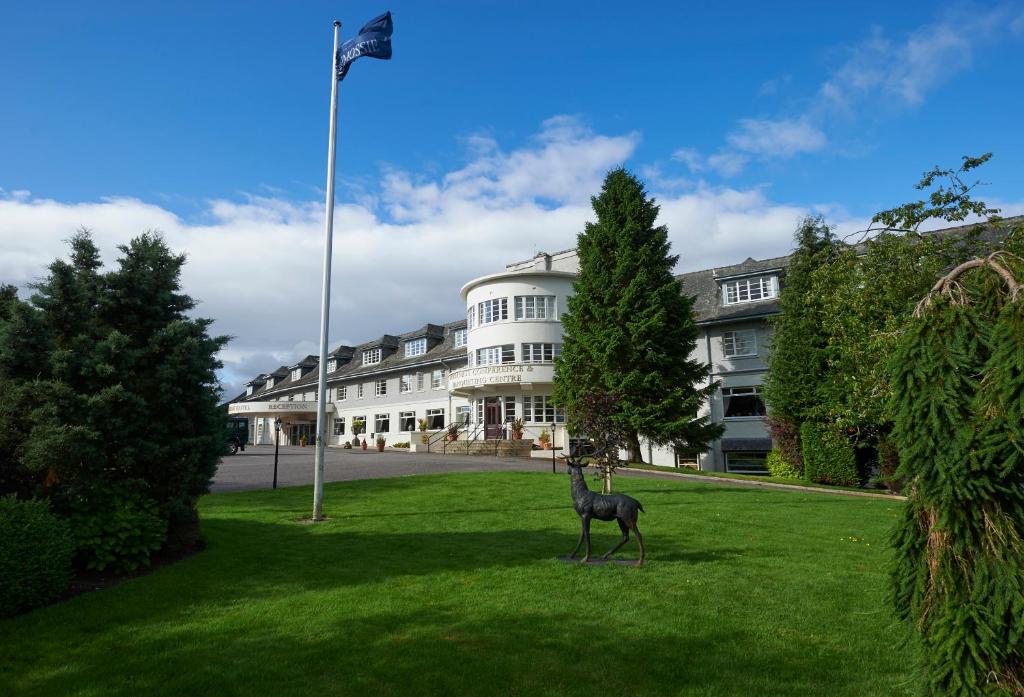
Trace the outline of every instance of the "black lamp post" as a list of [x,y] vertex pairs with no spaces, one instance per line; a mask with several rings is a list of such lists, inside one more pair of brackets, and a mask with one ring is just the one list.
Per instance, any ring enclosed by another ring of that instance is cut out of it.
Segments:
[[552,474],[556,473],[556,463],[555,440],[555,431],[556,425],[553,421],[551,424],[551,439],[552,461]]
[[281,428],[281,421],[279,417],[274,419],[275,439],[275,453],[274,460],[273,483],[273,489],[277,489],[278,460],[279,440],[279,436]]

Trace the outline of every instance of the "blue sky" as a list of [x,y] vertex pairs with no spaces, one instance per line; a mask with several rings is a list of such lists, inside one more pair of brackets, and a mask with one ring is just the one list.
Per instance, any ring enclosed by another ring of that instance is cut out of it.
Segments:
[[[588,215],[587,202],[607,168],[623,163],[642,175],[661,202],[683,270],[785,252],[797,217],[819,211],[840,226],[854,229],[875,211],[908,200],[921,170],[992,150],[984,196],[1024,211],[1024,145],[1019,126],[1024,107],[1024,4],[911,3],[670,3],[574,2],[282,3],[49,3],[45,6],[7,3],[0,11],[0,280],[29,282],[76,226],[89,226],[113,259],[113,246],[145,228],[163,229],[171,245],[190,253],[189,289],[222,329],[238,337],[225,355],[225,381],[235,387],[240,377],[311,351],[316,340],[317,274],[330,69],[331,20],[339,17],[346,37],[385,8],[395,14],[393,61],[359,60],[342,85],[339,129],[339,256],[334,342],[358,341],[460,316],[457,289],[465,280],[542,249],[568,248]],[[274,292],[249,286],[256,269]]]

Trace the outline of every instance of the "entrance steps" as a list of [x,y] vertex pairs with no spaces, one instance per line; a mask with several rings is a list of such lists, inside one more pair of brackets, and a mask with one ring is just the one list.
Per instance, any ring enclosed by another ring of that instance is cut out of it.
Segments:
[[[486,455],[502,457],[530,457],[532,452],[533,440],[529,439],[512,440],[500,439],[481,439],[470,441],[461,440],[445,443],[435,443],[430,446],[430,453],[443,453],[451,455]],[[426,447],[422,447],[417,450],[424,451]]]

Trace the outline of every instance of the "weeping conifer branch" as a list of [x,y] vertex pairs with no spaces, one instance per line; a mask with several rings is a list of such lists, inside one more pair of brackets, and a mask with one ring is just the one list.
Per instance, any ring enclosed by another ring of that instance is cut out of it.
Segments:
[[926,296],[919,301],[914,310],[914,317],[920,317],[924,311],[934,302],[937,297],[947,297],[953,305],[966,305],[967,299],[963,286],[959,281],[962,275],[973,269],[987,268],[996,273],[1006,283],[1009,303],[1015,301],[1021,294],[1024,285],[1020,282],[1009,268],[1002,262],[1002,258],[1007,257],[1020,260],[1017,256],[1004,251],[998,251],[983,259],[977,258],[961,263],[937,281]]

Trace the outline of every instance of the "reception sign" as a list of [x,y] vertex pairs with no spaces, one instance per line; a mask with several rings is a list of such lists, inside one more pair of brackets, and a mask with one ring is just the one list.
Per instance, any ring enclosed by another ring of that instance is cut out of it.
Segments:
[[[241,402],[230,404],[228,410],[229,415],[255,415],[301,413],[315,413],[317,408],[317,401],[270,401],[268,402]],[[327,404],[328,411],[332,410],[333,404]]]

